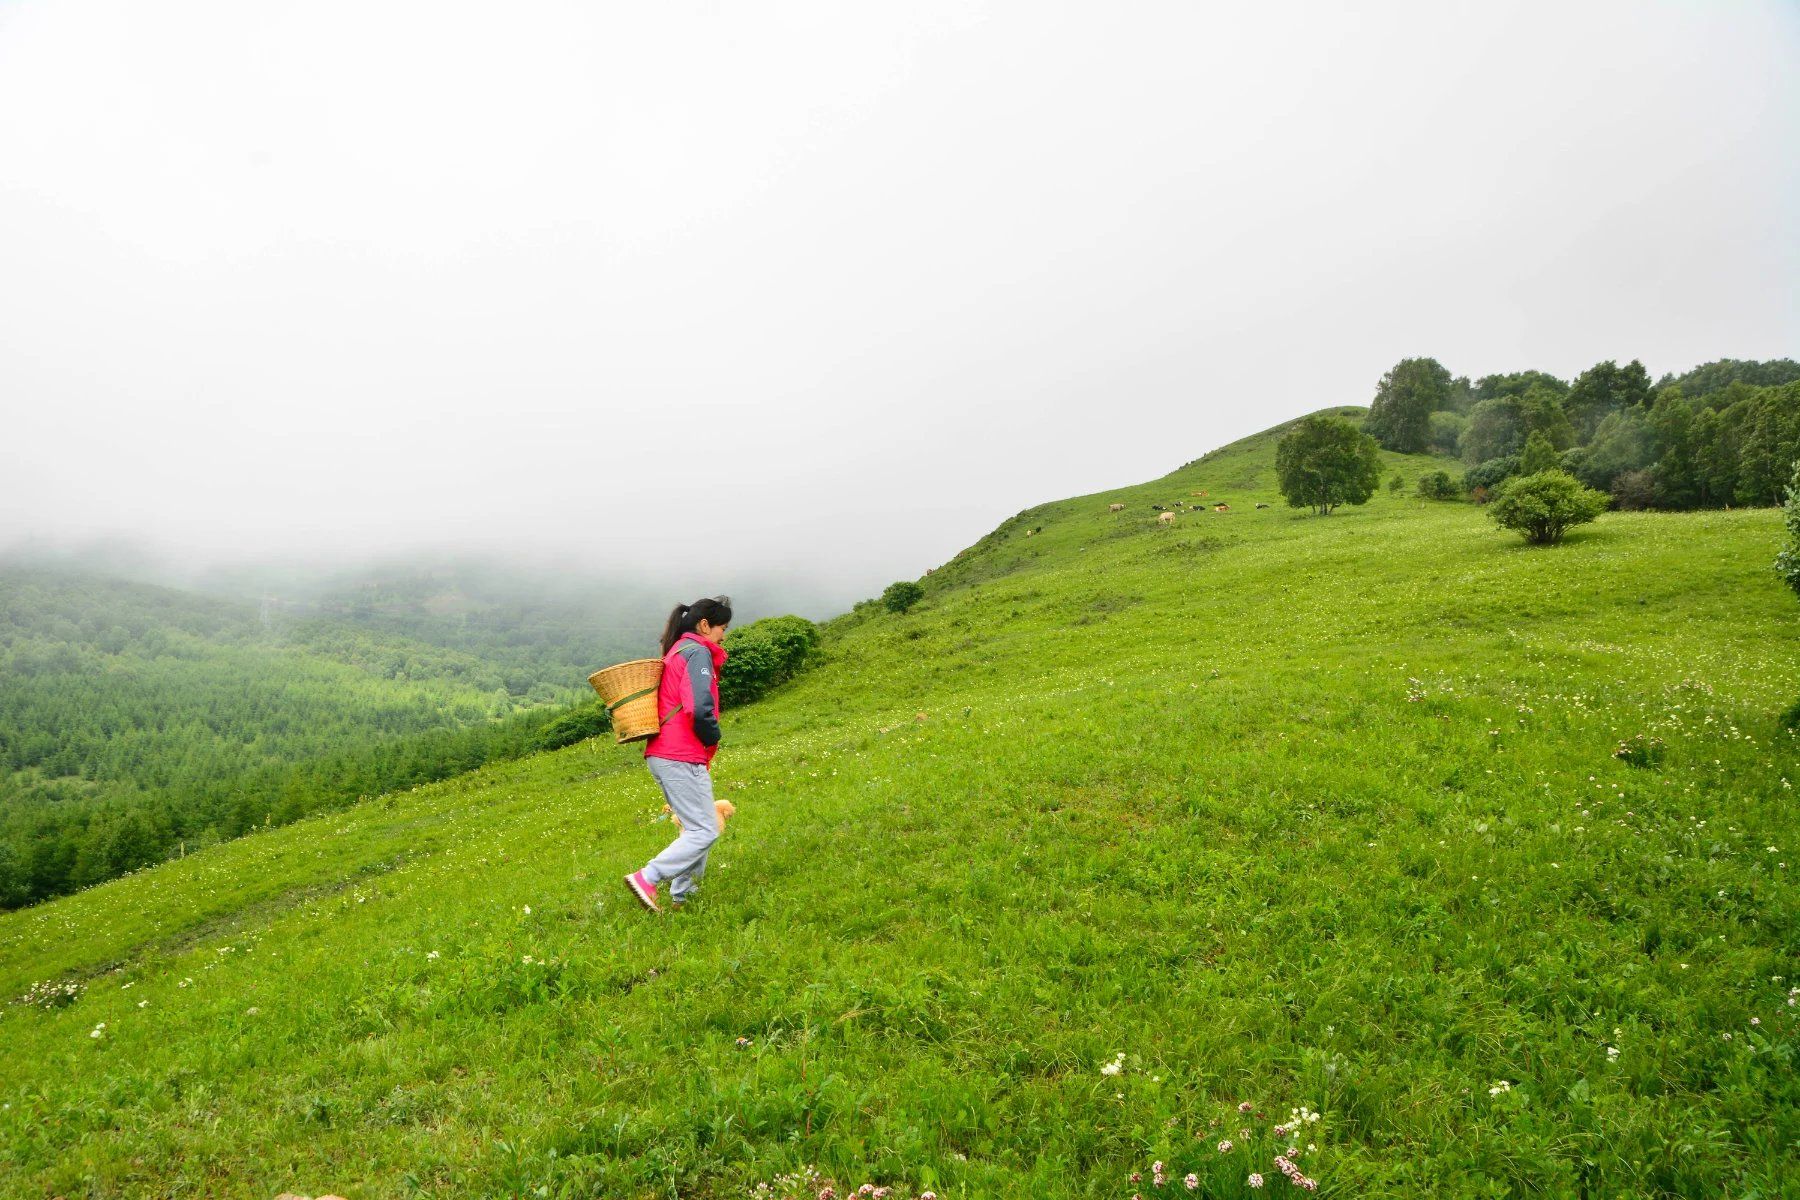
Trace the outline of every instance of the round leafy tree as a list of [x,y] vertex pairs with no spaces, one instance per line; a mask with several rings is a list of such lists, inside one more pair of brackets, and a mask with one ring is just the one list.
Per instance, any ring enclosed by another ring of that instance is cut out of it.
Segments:
[[1501,528],[1519,531],[1531,544],[1550,545],[1560,542],[1565,531],[1572,526],[1592,521],[1609,506],[1606,494],[1586,487],[1562,470],[1547,470],[1531,475],[1511,478],[1501,486],[1488,511]]
[[920,600],[924,594],[922,586],[912,581],[899,581],[888,586],[882,594],[881,601],[890,612],[904,613]]
[[1318,515],[1327,515],[1341,503],[1364,504],[1379,487],[1381,466],[1376,441],[1342,418],[1315,414],[1299,422],[1278,444],[1276,460],[1280,488],[1290,507],[1312,507]]

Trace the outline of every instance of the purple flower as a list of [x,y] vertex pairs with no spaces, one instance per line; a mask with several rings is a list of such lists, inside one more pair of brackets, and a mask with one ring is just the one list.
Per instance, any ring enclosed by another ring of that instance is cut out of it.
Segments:
[[1183,1180],[1185,1187],[1190,1191],[1197,1190],[1200,1184],[1199,1177],[1194,1173],[1189,1173]]
[[1263,1187],[1264,1183],[1263,1176],[1259,1173],[1251,1173],[1247,1179],[1247,1186],[1253,1189],[1259,1189]]

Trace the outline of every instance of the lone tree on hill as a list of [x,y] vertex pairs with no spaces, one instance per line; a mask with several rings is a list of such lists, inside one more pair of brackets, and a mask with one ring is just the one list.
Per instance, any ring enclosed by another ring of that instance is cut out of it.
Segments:
[[1385,448],[1407,454],[1425,451],[1431,440],[1431,413],[1449,405],[1452,380],[1450,372],[1433,358],[1404,359],[1381,378],[1364,429]]
[[1559,543],[1568,527],[1592,521],[1609,506],[1607,494],[1586,487],[1568,473],[1557,469],[1509,479],[1503,484],[1489,507],[1490,515],[1500,527],[1521,532],[1531,544],[1550,545]]
[[1376,441],[1342,418],[1316,415],[1301,420],[1277,445],[1276,463],[1280,488],[1290,507],[1312,507],[1318,515],[1327,515],[1341,503],[1363,504],[1374,494],[1380,482],[1380,461]]
[[899,581],[888,586],[882,594],[881,601],[890,612],[904,613],[924,597],[923,587],[914,581]]

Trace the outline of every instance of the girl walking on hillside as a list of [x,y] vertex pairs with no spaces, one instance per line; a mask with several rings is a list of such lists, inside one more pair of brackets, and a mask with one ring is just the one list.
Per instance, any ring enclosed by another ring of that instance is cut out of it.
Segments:
[[627,887],[650,911],[661,912],[656,889],[661,881],[670,880],[670,901],[678,907],[689,898],[704,873],[708,852],[719,833],[709,768],[721,738],[717,678],[727,656],[721,644],[732,616],[728,596],[698,600],[672,610],[662,635],[663,669],[657,699],[660,730],[645,745],[646,765],[661,787],[670,811],[682,822],[679,836],[643,868],[625,877]]

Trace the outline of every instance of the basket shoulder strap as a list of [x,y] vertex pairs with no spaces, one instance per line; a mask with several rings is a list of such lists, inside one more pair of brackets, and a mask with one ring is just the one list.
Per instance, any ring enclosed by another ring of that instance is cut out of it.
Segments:
[[[626,704],[656,692],[659,685],[652,685],[621,697],[605,706],[609,717],[613,715],[617,709]],[[659,720],[659,727],[665,724],[684,709],[685,703],[678,705],[665,716]]]
[[606,708],[609,714],[626,704],[651,694],[657,690],[657,684],[649,686],[623,696],[607,704]]

